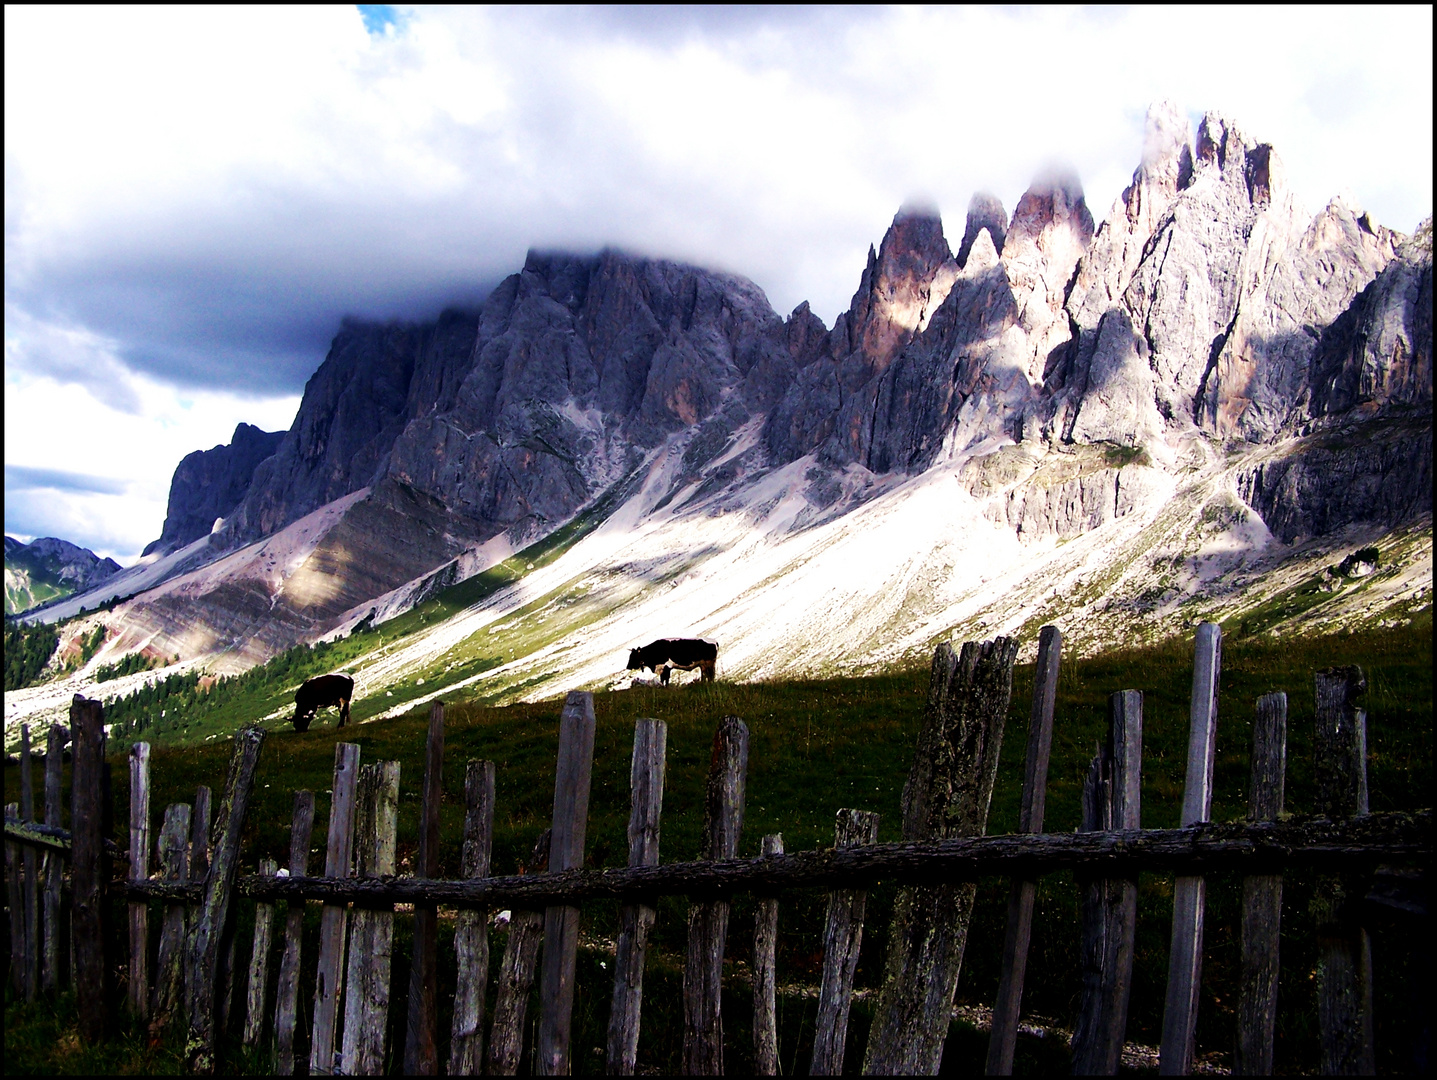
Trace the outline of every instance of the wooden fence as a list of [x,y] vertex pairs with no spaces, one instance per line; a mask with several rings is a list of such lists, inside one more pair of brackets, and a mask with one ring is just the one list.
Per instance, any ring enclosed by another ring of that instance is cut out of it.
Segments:
[[[413,904],[413,950],[402,1061],[405,1074],[439,1073],[437,946],[437,905],[459,908],[448,1073],[515,1074],[523,1058],[526,1009],[537,977],[540,1009],[530,1058],[537,1073],[567,1074],[581,903],[601,896],[621,901],[606,1062],[609,1073],[634,1073],[642,1011],[645,954],[659,895],[689,896],[682,1063],[689,1074],[721,1074],[725,1062],[720,990],[732,895],[755,894],[753,1064],[761,1074],[777,1073],[774,944],[781,891],[805,886],[830,889],[811,1075],[841,1073],[868,889],[881,881],[898,885],[863,1067],[865,1073],[936,1073],[948,1028],[979,874],[1003,874],[1013,881],[986,1072],[1011,1073],[1038,876],[1066,868],[1078,873],[1082,897],[1080,1009],[1071,1048],[1074,1073],[1117,1073],[1125,1032],[1134,956],[1137,872],[1165,868],[1177,874],[1160,1062],[1163,1074],[1191,1071],[1200,982],[1207,871],[1237,869],[1243,874],[1237,1072],[1272,1072],[1283,869],[1296,865],[1318,868],[1319,1008],[1324,1073],[1374,1071],[1370,944],[1349,896],[1353,871],[1390,859],[1431,861],[1431,813],[1369,814],[1361,670],[1353,666],[1317,672],[1316,804],[1310,817],[1285,814],[1286,694],[1269,694],[1256,703],[1249,821],[1209,823],[1222,637],[1214,623],[1197,631],[1185,793],[1180,829],[1141,829],[1142,693],[1129,689],[1110,696],[1109,730],[1084,783],[1081,831],[1050,835],[1041,831],[1062,635],[1052,626],[1041,631],[1018,833],[984,835],[1018,643],[1010,639],[937,648],[922,733],[903,798],[902,842],[877,844],[877,814],[840,809],[833,849],[785,853],[780,835],[763,837],[760,856],[740,859],[749,732],[741,718],[723,717],[714,737],[699,861],[658,863],[667,725],[647,718],[635,725],[627,868],[582,871],[595,729],[591,694],[570,692],[561,713],[553,821],[531,857],[537,874],[490,875],[495,769],[487,760],[467,763],[461,878],[437,881],[443,705],[430,712],[416,877],[395,877],[399,763],[361,764],[358,745],[337,743],[323,876],[309,876],[314,794],[296,791],[289,865],[240,877],[240,838],[265,732],[255,725],[237,733],[225,790],[211,820],[211,791],[165,810],[158,836],[152,839],[148,744],[130,748],[130,846],[126,853],[107,841],[108,782],[101,705],[76,697],[69,729],[51,727],[45,759],[45,823],[35,822],[28,728],[21,733],[21,802],[5,807],[12,981],[27,998],[62,985],[67,931],[82,1034],[100,1040],[111,1018],[106,888],[128,898],[128,1010],[158,1033],[171,1023],[185,1023],[190,1068],[213,1071],[216,1037],[228,1028],[237,979],[234,928],[237,897],[256,904],[242,1031],[245,1045],[272,1048],[276,1072],[295,1073],[304,900],[323,902],[316,984],[308,1021],[310,1074],[375,1074],[400,1055],[386,1046],[396,903]],[[488,911],[513,909],[485,1036],[490,971]],[[73,735],[72,827],[61,828],[60,760]],[[161,902],[155,969],[148,916]],[[68,920],[62,910],[62,860],[70,860]],[[122,883],[111,883],[111,864],[129,863]]]

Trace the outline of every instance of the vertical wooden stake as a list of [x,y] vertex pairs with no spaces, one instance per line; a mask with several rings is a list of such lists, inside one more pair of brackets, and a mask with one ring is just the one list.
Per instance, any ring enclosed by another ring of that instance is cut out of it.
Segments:
[[[925,719],[903,798],[903,838],[912,841],[984,834],[998,764],[1018,644],[1015,639],[1000,637],[986,643],[964,643],[960,656],[945,642],[935,652]],[[967,883],[900,888],[891,921],[883,978],[863,1067],[865,1073],[938,1073],[960,971],[976,885]]]
[[[620,910],[620,931],[616,946],[615,973],[608,1034],[606,1068],[609,1075],[634,1075],[641,1018],[642,986],[648,937],[656,917],[656,909],[647,903],[625,904]],[[658,865],[660,828],[666,760],[667,723],[654,719],[640,719],[636,722],[631,763],[631,813],[628,826],[629,867]]]
[[[1200,990],[1205,899],[1205,877],[1179,874],[1175,879],[1174,908],[1159,1071],[1163,1075],[1185,1075],[1191,1072]],[[1215,754],[1218,697],[1221,661],[1221,630],[1218,624],[1203,621],[1197,629],[1190,709],[1190,733],[1181,826],[1185,827],[1210,820],[1212,777]]]
[[[544,926],[544,913],[516,908],[511,913],[508,936],[497,983],[495,1006],[485,1070],[490,1075],[515,1075],[522,1053],[525,1018]],[[546,829],[535,844],[528,868],[534,872],[544,872],[548,866],[551,830]]]
[[191,1071],[208,1074],[214,1071],[217,1031],[215,1007],[216,979],[223,933],[229,921],[233,884],[238,870],[240,841],[265,732],[258,724],[237,731],[225,789],[217,817],[221,829],[205,882],[204,900],[192,937],[186,963],[186,1001],[189,1023],[186,1054]]
[[[487,910],[465,908],[458,913],[455,935],[455,948],[458,971],[451,1029],[449,1075],[477,1075],[482,1068],[484,1013],[489,961]],[[467,764],[465,785],[466,807],[461,873],[467,880],[490,877],[495,788],[495,764],[489,761],[470,760]]]
[[[393,908],[382,909],[355,908],[352,918],[345,992],[344,1024],[340,1071],[346,1075],[379,1075],[384,1072],[392,955]],[[389,877],[395,873],[400,766],[396,760],[361,767],[358,781],[355,862],[356,877]]]
[[[432,902],[414,904],[414,953],[410,967],[410,1008],[404,1042],[404,1076],[434,1076],[438,1071],[438,1023],[434,998],[438,990],[438,908]],[[430,729],[424,755],[424,800],[420,814],[420,850],[414,872],[421,878],[435,878],[440,864],[440,792],[443,785],[444,755],[444,703],[436,700],[430,708]]]
[[[1081,953],[1083,978],[1077,1027],[1072,1041],[1072,1071],[1074,1075],[1116,1075],[1124,1039],[1130,993],[1136,924],[1137,890],[1136,879],[1087,879],[1082,882],[1083,902]],[[1132,830],[1140,828],[1140,788],[1142,729],[1142,693],[1130,690],[1112,694],[1109,700],[1110,729],[1107,743],[1094,759],[1084,789],[1081,831]]]
[[[778,898],[770,896],[757,899],[754,918],[753,1009],[754,1069],[755,1075],[778,1076],[779,1056],[776,1023],[776,947],[778,916]],[[763,855],[782,855],[784,851],[782,834],[770,834],[763,837],[761,850]]]
[[[19,845],[6,839],[5,844],[8,913],[9,917],[10,975],[12,985],[17,996],[23,995],[25,978],[23,885],[22,878],[23,861]],[[20,821],[18,802],[5,804],[5,821],[16,823]]]
[[[437,908],[433,903],[415,903],[413,949],[408,1000],[407,1027],[403,1066],[405,1075],[435,1075],[437,1071]],[[418,877],[431,879],[437,876],[439,851],[439,808],[442,786],[442,767],[444,736],[442,703],[435,701],[431,707],[426,748],[426,761],[416,871]]]
[[[296,899],[287,902],[285,942],[278,982],[276,1008],[276,1073],[280,1075],[294,1075],[294,1035],[297,1022],[303,924],[305,901]],[[315,807],[313,792],[298,789],[295,793],[291,833],[291,845],[288,871],[292,879],[307,877],[308,859]]]
[[[323,906],[313,1014],[310,1075],[331,1075],[335,1068],[335,1042],[344,973],[344,952],[347,911],[345,904],[327,904]],[[352,843],[356,804],[355,799],[361,750],[357,744],[336,743],[325,869],[325,877],[346,878],[352,874]]]
[[[551,872],[580,868],[583,862],[596,719],[590,693],[574,691],[568,694],[561,715],[549,868]],[[578,906],[556,905],[545,910],[544,944],[540,974],[540,1012],[535,1071],[541,1075],[568,1075],[570,1071],[570,1033],[580,913]]]
[[[729,911],[728,900],[693,903],[689,910],[687,955],[684,979],[684,1019],[683,1069],[687,1075],[723,1075],[723,1035],[721,1009],[721,978]],[[701,860],[736,858],[743,822],[749,738],[748,728],[738,716],[724,716],[714,736],[707,790]]]
[[[1006,934],[985,1070],[987,1075],[1011,1075],[1025,978],[1037,884],[1034,879],[1015,879],[1011,882]],[[1050,625],[1041,628],[1029,725],[1019,827],[1019,833],[1042,833],[1042,829],[1062,640],[1058,627]]]
[[[251,1049],[259,1046],[267,1017],[267,998],[270,956],[272,951],[275,904],[261,901],[256,904],[254,932],[247,984],[246,1019],[243,1034],[243,1044]],[[261,859],[259,870],[261,877],[274,878],[278,868],[274,859]]]
[[[152,1037],[158,1037],[168,1025],[175,1011],[182,1003],[183,977],[187,911],[183,902],[165,904],[152,999],[150,1030]],[[185,883],[189,881],[190,836],[192,809],[189,804],[173,804],[166,810],[158,845],[162,879],[167,883]]]
[[[830,893],[825,929],[825,949],[810,1075],[842,1076],[846,1042],[847,1028],[855,975],[861,947],[866,904],[866,891],[840,889]],[[877,843],[879,814],[842,808],[838,812],[835,830],[835,849]]]
[[103,847],[104,797],[105,793],[103,709],[101,703],[77,696],[72,701],[70,719],[75,742],[72,758],[72,939],[74,943],[74,975],[80,1036],[89,1042],[98,1042],[104,1037],[110,1011],[106,993],[106,921],[105,886],[108,876]]
[[[1322,1073],[1329,1075],[1372,1075],[1375,1071],[1372,1001],[1371,941],[1356,915],[1361,892],[1350,898],[1351,884],[1338,874],[1322,874],[1316,884],[1311,908],[1317,923],[1320,959],[1317,974]],[[1355,703],[1367,688],[1362,669],[1354,665],[1316,672],[1316,750],[1317,811],[1334,821],[1369,813],[1366,771],[1366,714]]]
[[[130,748],[130,854],[129,881],[145,882],[149,875],[150,825],[150,745],[139,741]],[[150,990],[148,970],[148,924],[149,904],[144,901],[132,901],[129,905],[130,960],[129,965],[129,1005],[132,1016],[140,1020],[148,1019]]]
[[[61,889],[64,859],[57,853],[47,853],[43,859],[44,885],[42,985],[48,991],[58,990],[61,983],[62,954],[61,911]],[[45,821],[48,826],[61,827],[63,749],[68,739],[68,731],[62,725],[52,724],[48,734],[45,771]]]
[[[1279,968],[1279,952],[1283,877],[1279,875],[1247,875],[1243,882],[1241,928],[1241,975],[1238,1010],[1238,1039],[1233,1073],[1241,1075],[1272,1075]],[[1253,737],[1249,818],[1255,822],[1273,822],[1284,811],[1287,702],[1286,693],[1271,693],[1257,700]]]
[[[38,854],[33,846],[25,845],[22,856],[25,876],[23,891],[24,912],[23,925],[24,934],[25,996],[28,1001],[33,1001],[38,994],[40,982],[39,977],[40,948]],[[34,799],[29,725],[22,725],[20,767],[21,801],[20,808],[21,820],[28,824],[34,822]]]
[[[191,832],[189,862],[190,880],[203,883],[208,875],[210,847],[212,790],[207,786],[201,785],[197,789],[191,815]],[[192,905],[187,912],[188,925],[191,933],[198,920],[201,908],[197,905]]]

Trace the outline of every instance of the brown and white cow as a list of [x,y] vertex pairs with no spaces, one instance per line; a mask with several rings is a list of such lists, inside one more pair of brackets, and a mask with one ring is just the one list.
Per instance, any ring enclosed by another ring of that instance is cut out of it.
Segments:
[[652,669],[659,675],[662,683],[667,686],[672,669],[690,670],[700,668],[703,682],[713,682],[715,675],[717,643],[704,639],[669,638],[656,640],[645,646],[631,649],[627,666],[628,670]]

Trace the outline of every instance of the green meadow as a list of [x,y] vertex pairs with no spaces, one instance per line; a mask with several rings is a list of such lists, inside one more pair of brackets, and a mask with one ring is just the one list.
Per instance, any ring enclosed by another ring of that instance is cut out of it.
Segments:
[[[762,835],[781,832],[789,852],[830,845],[835,811],[851,806],[881,813],[880,840],[898,840],[900,799],[922,718],[929,673],[922,668],[869,677],[745,684],[699,684],[595,694],[597,729],[587,843],[589,867],[617,866],[625,862],[629,758],[635,719],[656,716],[669,724],[661,856],[665,862],[697,857],[711,735],[723,715],[743,717],[751,736],[742,854],[756,854]],[[1368,677],[1369,771],[1372,810],[1411,809],[1432,804],[1432,627],[1430,608],[1406,627],[1300,640],[1241,637],[1224,642],[1213,819],[1230,820],[1245,816],[1253,704],[1261,694],[1282,689],[1289,694],[1288,809],[1299,814],[1312,808],[1313,669],[1359,663]],[[1143,825],[1176,826],[1185,771],[1192,640],[1186,639],[1062,664],[1047,803],[1047,832],[1077,827],[1082,776],[1105,728],[1107,694],[1127,687],[1144,691]],[[458,875],[465,761],[488,758],[498,766],[493,872],[515,873],[551,814],[560,699],[501,707],[457,700],[446,703],[441,874]],[[321,857],[336,740],[358,743],[362,762],[401,762],[399,854],[402,874],[416,848],[427,708],[404,716],[336,731],[329,712],[304,736],[279,727],[266,738],[246,828],[244,870],[266,855],[285,863],[294,789],[309,788],[318,796],[311,866]],[[178,1039],[154,1045],[125,1027],[105,1046],[87,1049],[75,1036],[72,997],[25,1006],[6,986],[6,1070],[10,1072],[175,1072],[182,1066]],[[1056,873],[1041,881],[1023,1011],[1061,1029],[1073,1027],[1078,996],[1078,902],[1072,876]],[[1312,880],[1299,874],[1286,882],[1277,1058],[1279,1072],[1316,1070],[1315,939],[1307,913]],[[680,1066],[685,900],[664,899],[649,952],[640,1069],[673,1073]],[[1388,920],[1373,923],[1379,1063],[1385,1072],[1407,1071],[1424,1015],[1411,990],[1427,978],[1409,944],[1411,928]],[[1198,1054],[1230,1052],[1236,1004],[1238,879],[1218,876],[1210,883]],[[613,904],[592,903],[585,907],[573,1047],[574,1072],[601,1072],[607,1020],[616,914]],[[1160,1041],[1172,892],[1171,875],[1141,876],[1137,962],[1127,1038],[1150,1046]],[[1009,885],[998,878],[981,880],[959,991],[959,1004],[991,1004],[997,983]],[[817,986],[826,896],[815,890],[786,893],[780,906],[779,982],[784,988]],[[193,799],[196,785],[224,786],[229,740],[155,748],[152,809],[157,828],[164,805]],[[725,1018],[727,1068],[737,1073],[750,1067],[750,1003],[745,979],[752,941],[752,901],[739,896],[730,921]],[[1017,823],[1033,668],[1017,667],[988,829],[1010,832]],[[807,1071],[816,1000],[787,992],[779,998],[781,1062],[786,1073]],[[871,895],[857,986],[872,990],[881,967],[893,889],[879,886]],[[944,1060],[944,1071],[982,1071],[987,1035],[955,1020]],[[403,1042],[409,919],[397,917],[390,1046]],[[1067,1070],[1067,1050],[1061,1039],[1019,1039],[1019,1072]],[[127,845],[127,761],[113,755],[116,842]],[[860,1066],[871,1000],[860,995],[850,1023],[847,1069]],[[452,921],[441,912],[441,1010],[447,1010],[453,987]],[[223,1067],[235,1071],[268,1071],[267,1058],[243,1051],[234,1037],[224,1048]],[[311,994],[319,910],[310,905],[302,995]],[[239,957],[247,957],[252,905],[240,902]],[[18,768],[6,762],[5,799],[18,799]],[[440,1012],[441,1062],[447,1053],[448,1012]],[[491,962],[497,966],[504,934],[491,934]],[[225,711],[258,707],[237,697]]]

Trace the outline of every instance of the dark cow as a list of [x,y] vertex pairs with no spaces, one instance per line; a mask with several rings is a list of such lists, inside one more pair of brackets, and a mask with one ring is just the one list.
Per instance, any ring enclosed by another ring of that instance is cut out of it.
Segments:
[[668,684],[671,670],[675,668],[686,670],[701,668],[703,682],[714,681],[717,650],[716,642],[703,639],[669,638],[655,641],[644,647],[631,649],[627,666],[628,670],[651,669],[658,673],[664,686]]
[[347,675],[331,674],[310,679],[299,687],[295,695],[296,710],[292,720],[296,730],[302,733],[307,730],[318,709],[335,705],[340,708],[339,727],[343,727],[349,719],[354,680]]

